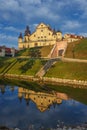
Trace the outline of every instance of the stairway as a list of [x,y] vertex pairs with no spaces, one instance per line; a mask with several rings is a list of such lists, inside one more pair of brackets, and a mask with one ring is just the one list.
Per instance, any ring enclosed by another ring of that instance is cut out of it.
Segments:
[[67,48],[67,41],[60,41],[56,42],[48,57],[51,58],[57,58],[59,55],[60,57],[59,52],[60,51],[62,50],[63,51],[62,56],[63,58],[65,53],[65,52]]
[[51,69],[51,66],[57,62],[57,61],[61,59],[57,58],[54,58],[56,59],[51,59],[47,61],[45,65],[37,72],[35,76],[38,77],[43,77],[45,74],[49,69],[50,67]]

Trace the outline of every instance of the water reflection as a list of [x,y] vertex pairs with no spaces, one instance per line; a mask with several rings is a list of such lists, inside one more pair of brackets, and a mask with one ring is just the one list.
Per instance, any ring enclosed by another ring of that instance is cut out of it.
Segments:
[[18,89],[18,96],[21,102],[23,97],[26,101],[26,104],[29,105],[29,101],[32,100],[36,105],[38,109],[42,112],[43,112],[48,109],[50,109],[50,106],[53,105],[55,109],[56,104],[61,104],[62,102],[62,100],[68,100],[69,98],[66,94],[57,92],[54,91],[49,94],[50,93],[38,92],[37,92],[30,90],[20,87]]
[[[18,87],[18,97],[21,103],[23,99],[26,101],[26,105],[29,105],[30,100],[34,103],[35,103],[38,109],[42,112],[44,112],[46,110],[50,109],[50,106],[53,105],[54,109],[58,103],[58,105],[62,104],[63,99],[64,100],[68,100],[70,99],[67,94],[54,91],[48,92],[50,93],[42,92],[36,92],[32,90],[27,89],[22,87]],[[8,86],[2,85],[0,85],[0,92],[3,94],[5,94],[7,87]],[[15,86],[12,86],[8,87],[10,91],[13,92],[15,90]]]
[[[73,125],[82,123],[87,122],[87,91],[80,90],[74,89],[74,90],[70,88],[67,89],[65,86],[60,89],[63,91],[57,91],[50,88],[49,90],[45,85],[46,89],[41,88],[39,91],[37,91],[32,87],[33,89],[29,88],[31,87],[30,84],[24,82],[25,87],[22,87],[22,85],[14,85],[4,84],[6,85],[1,84],[0,87],[0,125],[14,128],[17,127],[21,129],[22,130],[28,130],[32,124],[33,125],[34,125],[35,130],[39,130],[39,127],[44,126],[45,130],[48,128],[56,128],[58,121],[63,122],[67,125]],[[38,88],[36,85],[35,88],[37,87]],[[84,100],[85,102],[82,101]],[[66,90],[66,94],[65,92]]]

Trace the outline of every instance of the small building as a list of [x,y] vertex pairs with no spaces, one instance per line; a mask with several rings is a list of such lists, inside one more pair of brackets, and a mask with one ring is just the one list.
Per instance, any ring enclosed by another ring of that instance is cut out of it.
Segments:
[[64,37],[65,41],[66,39],[68,43],[80,40],[84,38],[83,36],[79,36],[74,34],[65,34]]
[[14,57],[17,52],[18,51],[14,48],[9,48],[4,46],[0,46],[0,56],[3,57],[7,56],[8,57]]

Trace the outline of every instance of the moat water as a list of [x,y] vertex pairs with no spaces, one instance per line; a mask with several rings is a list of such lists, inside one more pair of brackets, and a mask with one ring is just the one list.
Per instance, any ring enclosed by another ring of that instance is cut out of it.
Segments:
[[21,130],[28,130],[32,129],[39,130],[39,128],[44,127],[45,129],[50,128],[56,128],[59,122],[62,125],[67,125],[73,126],[85,123],[87,122],[87,90],[82,89],[70,88],[61,86],[57,86],[43,85],[40,87],[40,85],[34,84],[29,83],[25,82],[18,82],[14,83],[13,81],[10,82],[6,81],[2,80],[4,81],[0,81],[0,126],[6,126],[12,128],[18,128]]

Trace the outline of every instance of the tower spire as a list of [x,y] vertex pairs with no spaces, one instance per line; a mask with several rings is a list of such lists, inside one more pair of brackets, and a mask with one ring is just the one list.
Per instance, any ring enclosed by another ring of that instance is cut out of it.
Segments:
[[26,26],[26,29],[24,35],[27,36],[31,34],[29,27],[30,26]]

